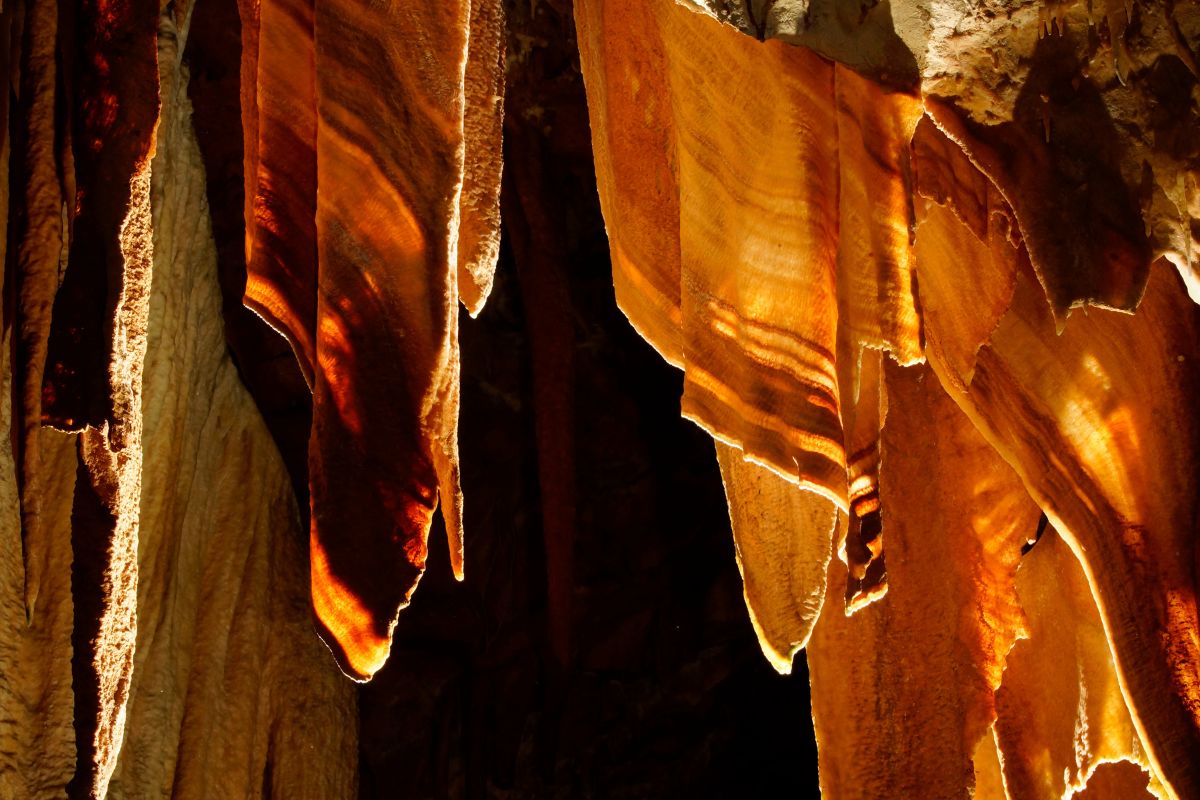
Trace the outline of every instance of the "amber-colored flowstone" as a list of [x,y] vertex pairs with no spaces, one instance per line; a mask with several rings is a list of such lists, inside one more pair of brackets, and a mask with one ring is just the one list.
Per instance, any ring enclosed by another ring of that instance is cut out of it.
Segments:
[[[827,798],[1200,798],[1200,472],[1200,116],[1194,3],[978,2],[967,11],[927,0],[850,5],[794,0],[575,0],[580,62],[555,66],[586,82],[592,151],[617,300],[634,328],[683,376],[679,411],[713,437],[746,608],[766,659],[782,674],[807,657],[822,788]],[[242,46],[210,65],[240,127],[217,135],[232,165],[204,162],[190,93],[186,43],[204,3],[137,0],[14,0],[0,4],[0,209],[5,215],[0,381],[0,625],[0,797],[350,797],[355,791],[355,700],[349,680],[369,681],[389,659],[397,616],[425,571],[435,514],[444,520],[453,576],[464,579],[466,539],[459,459],[460,303],[473,318],[488,299],[500,250],[501,185],[521,291],[530,326],[534,431],[543,504],[549,697],[559,693],[575,659],[576,504],[573,387],[575,328],[562,243],[573,220],[549,209],[537,80],[512,80],[520,117],[504,117],[506,61],[545,57],[506,25],[502,0],[348,3],[332,0],[227,0],[228,37]],[[216,177],[235,184],[236,294],[288,343],[306,420],[307,463],[285,465],[241,379],[264,366],[230,358],[217,286]],[[501,179],[504,131],[526,157]]]
[[[1009,124],[983,128],[937,98],[886,90],[802,48],[758,42],[671,2],[652,3],[636,15],[626,2],[589,0],[576,9],[604,212],[612,243],[617,300],[636,328],[686,374],[683,412],[716,437],[750,612],[767,657],[783,671],[808,639],[823,791],[832,797],[965,797],[977,779],[1014,797],[1059,796],[1082,788],[1099,763],[1126,759],[1152,772],[1151,790],[1166,796],[1200,797],[1200,655],[1195,594],[1197,426],[1189,402],[1197,376],[1197,309],[1166,263],[1155,264],[1107,149],[1076,158],[1032,135],[1021,105]],[[840,509],[829,580],[847,586],[844,604],[824,589],[825,501]],[[1086,221],[1060,203],[1078,189],[1075,174],[1089,175],[1099,188]],[[1074,641],[1075,667],[1046,663],[1033,667],[1059,640]],[[1056,91],[1062,60],[1046,49],[1044,81]],[[1059,115],[1060,137],[1076,137],[1077,103]],[[1069,309],[1087,302],[1132,309],[1137,313]],[[634,153],[631,142],[664,140],[667,146]],[[1085,583],[1061,583],[1075,569]]]
[[[993,694],[1000,683],[1008,651],[1025,626],[1013,584],[1023,542],[1036,529],[1039,513],[1018,479],[948,397],[929,368],[887,366],[888,412],[882,435],[881,496],[888,539],[889,591],[884,599],[849,616],[835,603],[827,604],[808,650],[823,790],[834,796],[951,797],[965,791],[973,779],[972,754],[994,718]],[[836,586],[846,566],[835,561],[830,577]]]
[[423,11],[402,4],[358,9],[308,0],[269,0],[261,4],[243,3],[243,72],[243,114],[252,120],[245,131],[248,262],[246,302],[290,340],[313,392],[314,416],[308,463],[311,497],[312,597],[323,635],[346,673],[367,680],[387,660],[397,611],[406,604],[425,567],[428,530],[436,507],[446,520],[455,572],[463,575],[463,551],[457,439],[459,364],[456,308],[460,299],[475,313],[486,299],[498,250],[502,50],[502,11],[494,0],[462,2]]

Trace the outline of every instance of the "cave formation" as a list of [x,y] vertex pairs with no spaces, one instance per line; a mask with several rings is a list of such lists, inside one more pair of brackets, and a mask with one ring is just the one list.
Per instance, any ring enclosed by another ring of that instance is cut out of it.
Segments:
[[9,0],[0,5],[4,314],[0,416],[11,444],[0,457],[0,797],[724,797],[820,791],[826,798],[1200,798],[1200,623],[1197,616],[1200,422],[1200,4],[1183,0],[511,0],[354,4],[329,0]]

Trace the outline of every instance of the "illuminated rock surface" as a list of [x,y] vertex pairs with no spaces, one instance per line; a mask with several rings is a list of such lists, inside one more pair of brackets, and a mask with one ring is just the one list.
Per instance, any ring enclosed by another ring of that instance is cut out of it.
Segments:
[[[422,12],[390,5],[351,14],[341,5],[269,0],[258,7],[258,42],[244,41],[245,75],[258,71],[252,102],[243,88],[244,104],[259,111],[254,127],[247,126],[246,196],[253,199],[254,225],[248,228],[247,301],[291,340],[315,398],[309,453],[313,602],[326,639],[346,673],[367,680],[386,660],[397,609],[407,602],[424,569],[430,517],[439,503],[450,533],[453,567],[461,576],[463,559],[457,435],[459,364],[457,322],[460,277],[465,279],[467,305],[476,312],[486,295],[498,245],[500,10],[495,4],[462,2]],[[390,90],[380,93],[368,78],[382,77]],[[242,18],[252,20],[255,9],[244,3]]]
[[[827,0],[607,0],[349,4],[334,0],[216,0],[200,3],[20,0],[0,6],[0,56],[8,77],[0,165],[6,221],[0,420],[12,444],[0,461],[0,795],[7,797],[353,797],[357,792],[535,796],[657,796],[665,785],[616,763],[670,709],[708,707],[740,673],[736,647],[707,628],[749,621],[772,668],[809,674],[821,786],[826,797],[1200,798],[1200,619],[1197,614],[1200,424],[1200,172],[1199,7],[1185,2],[983,2],[965,10],[928,0],[849,4]],[[594,312],[611,288],[630,325],[677,371],[678,384],[612,361]],[[628,376],[639,376],[714,440],[716,454],[642,413]],[[578,721],[622,699],[611,688],[650,663],[663,689],[630,690],[631,720],[596,735]],[[451,610],[396,625],[429,563],[431,533],[450,547],[431,594]],[[738,737],[762,747],[807,709],[764,705]],[[674,535],[717,517],[723,500],[733,535],[722,553]],[[712,556],[727,567],[707,593],[661,578]],[[712,481],[694,498],[667,455],[698,460]],[[465,546],[480,531],[480,584],[463,589]],[[487,470],[460,460],[460,405],[471,452],[485,454]],[[666,759],[689,794],[703,793],[704,777]],[[426,749],[442,761],[435,781],[411,767]],[[478,517],[461,489],[469,474],[482,490]],[[575,769],[605,776],[583,787],[557,776]],[[655,609],[683,599],[698,607],[660,620]],[[774,791],[747,778],[710,791]],[[701,655],[671,656],[675,636]],[[638,532],[648,514],[666,539]],[[695,743],[706,725],[681,715]],[[458,735],[465,755],[441,757]]]
[[[1134,122],[1149,121],[1152,74],[1182,62],[1161,37],[1175,24],[1170,7],[1154,7],[1132,46],[1125,47],[1126,8],[1107,7],[1107,42],[1097,41],[1068,3],[1040,12],[1054,21],[1050,36],[1037,37],[1032,4],[1003,17],[983,14],[974,30],[950,32],[927,8],[921,25],[895,3],[896,32],[887,33],[886,7],[866,8],[858,20],[829,16],[825,5],[757,4],[702,9],[742,30],[802,43],[920,96],[910,117],[899,99],[814,54],[743,36],[666,1],[637,16],[619,2],[579,2],[577,17],[593,119],[601,198],[612,235],[619,302],[637,328],[686,373],[683,410],[720,440],[798,484],[835,500],[850,517],[838,552],[849,573],[846,609],[854,626],[828,643],[819,624],[810,655],[823,786],[834,796],[910,796],[922,787],[940,797],[968,790],[978,739],[994,718],[990,691],[1002,683],[1007,644],[966,659],[986,676],[988,691],[969,704],[970,669],[954,668],[943,681],[929,677],[931,653],[950,655],[951,644],[922,646],[903,626],[950,613],[905,606],[907,592],[942,595],[953,609],[971,608],[943,583],[948,564],[989,571],[979,554],[947,556],[908,577],[899,598],[881,600],[870,572],[912,524],[927,536],[958,538],[953,520],[916,523],[954,492],[936,470],[964,453],[962,445],[895,468],[937,487],[936,499],[905,490],[889,503],[887,447],[874,444],[871,433],[914,426],[900,441],[914,451],[946,434],[936,416],[922,425],[895,416],[930,415],[934,401],[900,404],[873,374],[861,345],[883,349],[884,375],[927,355],[938,378],[997,465],[1007,461],[1022,482],[1014,491],[1037,502],[1081,562],[1107,634],[1125,703],[1162,790],[1185,797],[1200,794],[1200,655],[1195,594],[1196,432],[1186,398],[1195,379],[1196,309],[1161,253],[1191,282],[1196,263],[1155,233],[1175,225],[1195,227],[1178,193],[1169,225],[1148,159],[1170,159],[1171,135],[1140,141]],[[633,122],[671,140],[673,160],[649,164],[678,188],[679,312],[657,301],[672,294],[658,263],[635,261],[639,194],[622,196],[623,171],[639,173],[636,161],[622,162],[612,121],[645,104],[671,112]],[[950,759],[952,737],[903,709],[910,702],[931,714],[945,703],[970,720],[955,767],[939,760],[927,780],[916,765],[936,747]],[[620,40],[649,39],[656,30],[664,46],[638,55],[657,58],[670,81],[648,104]],[[902,650],[921,652],[921,674],[958,700],[921,703],[912,668],[874,680],[863,666]],[[1019,522],[1013,509],[985,494],[959,502],[986,520],[990,537]],[[925,39],[912,71],[895,45],[923,26]],[[762,531],[785,526],[794,513],[777,501],[778,513],[756,508]],[[742,553],[748,603],[757,621],[764,607]],[[1164,173],[1171,188],[1196,180],[1185,162]],[[758,623],[765,652],[778,662],[778,633]],[[1194,100],[1170,124],[1197,133]],[[873,645],[860,614],[897,642]],[[1020,70],[996,71],[1028,39]],[[1138,311],[1131,317],[1101,310],[1069,315],[1080,304]],[[863,25],[853,58],[838,37]],[[865,495],[879,511],[870,530],[858,504]],[[745,522],[744,500],[730,494],[735,529]],[[835,695],[833,674],[865,682]],[[821,535],[812,523],[792,528],[799,542]],[[950,72],[986,68],[974,81],[951,81]],[[855,717],[854,703],[874,704],[875,716]],[[1011,642],[1023,628],[1013,621],[999,638]],[[917,587],[936,568],[940,588]],[[1009,744],[1000,721],[1001,764]]]

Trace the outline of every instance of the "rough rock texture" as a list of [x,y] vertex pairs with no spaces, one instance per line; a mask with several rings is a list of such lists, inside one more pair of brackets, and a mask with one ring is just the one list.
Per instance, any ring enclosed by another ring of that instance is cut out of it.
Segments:
[[1194,299],[1200,300],[1200,209],[1196,87],[1199,77],[1195,49],[1200,38],[1200,11],[1195,4],[1163,0],[1124,3],[1117,0],[990,0],[967,7],[917,0],[847,3],[832,0],[683,0],[689,5],[760,39],[775,38],[806,46],[877,80],[922,90],[947,102],[972,123],[1005,164],[1004,172],[985,170],[1010,196],[1040,277],[1061,314],[1077,302],[1132,308],[1140,297],[1145,272],[1121,267],[1123,249],[1131,256],[1164,255],[1175,264]]
[[125,742],[109,796],[250,797],[348,797],[355,783],[354,697],[311,632],[300,521],[286,471],[225,350],[220,297],[204,181],[174,26],[165,17],[159,29],[163,108],[153,173],[155,268],[145,375],[144,480],[139,554],[138,639]]
[[[126,422],[119,450],[113,444],[116,425],[71,436],[46,428],[27,428],[24,468],[36,474],[35,481],[15,481],[16,459],[8,455],[3,535],[9,540],[4,570],[3,745],[0,791],[6,797],[109,796],[345,797],[356,785],[355,699],[311,629],[302,529],[286,470],[227,354],[203,169],[194,135],[180,56],[188,22],[167,13],[152,28],[157,55],[153,82],[156,152],[135,177],[127,206],[143,216],[134,224],[117,214],[124,266],[115,314],[112,405]],[[9,251],[28,255],[17,285],[4,284],[6,297],[36,297],[49,246],[29,216]],[[24,333],[27,353],[38,353],[36,330],[45,343],[49,305],[6,304],[6,337]],[[41,185],[36,148],[26,156],[18,181],[28,198],[58,190],[58,178]],[[74,246],[56,204],[50,266],[85,269],[58,253]],[[25,89],[19,120],[37,120],[37,98],[54,105],[54,79]],[[70,316],[96,297],[79,293],[77,306],[64,304],[61,292],[54,311]],[[97,497],[79,486],[82,480],[103,488],[111,474],[115,494]],[[15,370],[6,355],[6,383],[38,378]],[[82,408],[99,402],[86,382],[78,394]],[[6,401],[3,421],[11,431],[20,420]],[[80,161],[55,159],[50,175]],[[32,4],[29,18],[37,22],[47,4]],[[5,397],[35,397],[15,390]]]
[[142,385],[154,254],[150,218],[150,168],[159,116],[156,3],[143,0],[114,6],[86,1],[59,6],[57,23],[59,82],[69,88],[61,102],[68,125],[63,133],[71,143],[69,173],[65,168],[59,178],[68,187],[65,220],[70,242],[65,273],[54,301],[41,406],[43,423],[77,432],[80,461],[71,516],[75,621],[72,636],[78,758],[70,792],[104,797],[121,748],[137,634],[137,562],[142,472]]
[[63,204],[53,140],[55,13],[50,4],[9,3],[0,14],[5,71],[18,91],[12,103],[6,102],[3,171],[8,186],[20,189],[3,193],[5,210],[12,221],[4,241],[7,268],[4,283],[3,399],[0,403],[0,427],[17,445],[0,456],[3,513],[2,634],[0,638],[0,672],[4,677],[0,700],[0,793],[16,798],[62,796],[74,773],[76,760],[72,683],[71,499],[74,492],[77,436],[41,429],[41,386],[52,304],[66,248]]

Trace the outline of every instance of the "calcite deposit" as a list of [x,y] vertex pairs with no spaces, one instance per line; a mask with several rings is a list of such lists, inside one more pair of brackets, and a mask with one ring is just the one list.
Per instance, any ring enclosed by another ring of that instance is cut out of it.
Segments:
[[[767,656],[784,670],[826,600],[809,648],[823,788],[833,796],[950,796],[973,785],[972,757],[993,726],[1005,788],[1014,796],[1037,796],[1036,780],[1079,787],[1099,762],[1128,758],[1152,773],[1152,790],[1168,797],[1200,794],[1200,657],[1196,605],[1196,426],[1186,399],[1196,378],[1195,240],[1196,92],[1189,40],[1196,18],[1165,5],[1010,4],[956,11],[938,5],[797,3],[632,4],[582,1],[576,5],[601,197],[612,241],[618,301],[634,326],[686,374],[683,411],[718,439],[749,606]],[[1107,692],[1104,709],[1128,709],[1135,737],[1116,710],[1077,723],[1097,736],[1078,742],[1074,764],[1037,760],[996,710],[995,696],[1049,717],[1077,712],[1019,696],[1032,688],[1017,667],[1006,685],[1006,657],[1052,600],[1015,589],[1020,552],[1041,528],[1037,506],[1083,569],[1109,645],[1080,670],[1115,669],[1118,681],[1091,681],[1083,696]],[[833,612],[820,575],[780,567],[781,553],[804,552],[806,565],[819,562],[829,528],[815,517],[798,524],[795,503],[747,490],[740,457],[839,507],[838,567],[828,579],[849,585]],[[1168,120],[1155,97],[1183,92]],[[793,532],[787,547],[762,547],[785,528]],[[937,678],[936,657],[964,659]],[[632,144],[653,137],[665,143],[648,154]],[[1006,490],[989,486],[1010,470]]]
[[[575,547],[583,517],[575,442],[588,400],[571,394],[579,357],[566,242],[585,235],[555,204],[554,148],[590,147],[617,303],[636,332],[683,376],[679,412],[712,436],[749,618],[768,663],[783,674],[807,659],[822,792],[828,798],[1200,798],[1200,415],[1200,5],[1179,0],[584,0],[343,3],[338,0],[8,0],[0,8],[3,290],[0,513],[0,794],[4,797],[355,797],[361,763],[354,682],[369,682],[390,658],[399,610],[409,604],[442,529],[454,578],[464,581],[473,517],[460,466],[460,329],[484,310],[503,250],[516,262],[527,329],[546,608],[539,618],[550,664],[547,697],[564,698],[587,634],[574,629],[588,557],[634,561],[634,555]],[[586,87],[587,130],[552,119],[565,74]],[[539,18],[573,12],[577,39],[549,42]],[[486,582],[521,579],[491,564]]]

